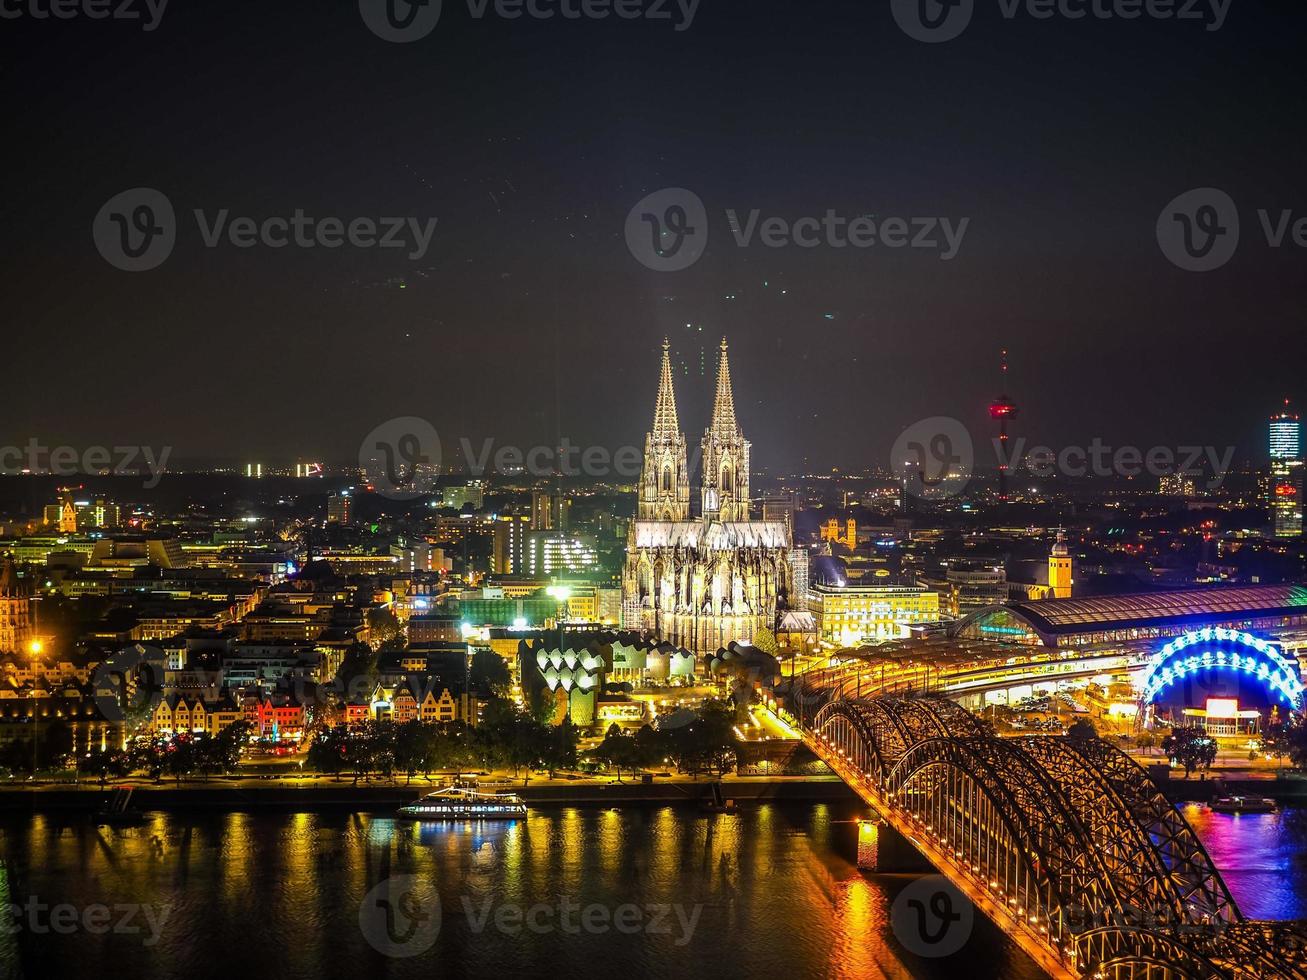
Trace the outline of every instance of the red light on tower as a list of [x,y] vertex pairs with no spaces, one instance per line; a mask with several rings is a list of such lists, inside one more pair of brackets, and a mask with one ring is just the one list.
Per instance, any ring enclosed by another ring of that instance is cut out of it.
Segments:
[[1007,350],[1003,349],[1001,353],[1002,394],[988,407],[991,418],[998,421],[1000,434],[999,483],[999,498],[1001,502],[1008,502],[1008,472],[1009,468],[1008,441],[1008,421],[1019,414],[1020,409],[1006,393],[1008,367]]

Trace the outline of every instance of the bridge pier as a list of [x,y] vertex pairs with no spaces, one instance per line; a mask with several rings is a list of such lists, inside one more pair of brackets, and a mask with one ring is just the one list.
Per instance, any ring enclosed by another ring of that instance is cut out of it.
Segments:
[[933,867],[907,839],[873,811],[872,815],[858,821],[856,866],[861,871],[877,873],[929,873],[935,871]]

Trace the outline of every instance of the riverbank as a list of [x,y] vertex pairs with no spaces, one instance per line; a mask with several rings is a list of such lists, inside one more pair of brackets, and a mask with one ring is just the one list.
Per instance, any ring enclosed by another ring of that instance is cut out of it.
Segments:
[[1280,803],[1307,805],[1307,779],[1294,775],[1271,779],[1263,778],[1244,779],[1219,777],[1206,779],[1177,779],[1165,780],[1159,784],[1166,797],[1173,802],[1186,802],[1207,803],[1219,796],[1241,796],[1270,798]]
[[[348,780],[336,782],[313,781],[300,784],[278,781],[275,785],[167,784],[135,786],[133,806],[141,810],[291,810],[346,809],[369,812],[387,812],[439,787],[417,779],[411,784],[354,784]],[[649,784],[588,781],[575,783],[541,781],[511,788],[533,807],[671,805],[697,805],[711,797],[711,780],[677,780]],[[837,779],[773,779],[742,777],[723,780],[723,796],[747,805],[765,802],[851,802],[857,797]],[[112,790],[101,791],[98,786],[33,788],[0,788],[0,814],[26,812],[94,812],[104,807]]]

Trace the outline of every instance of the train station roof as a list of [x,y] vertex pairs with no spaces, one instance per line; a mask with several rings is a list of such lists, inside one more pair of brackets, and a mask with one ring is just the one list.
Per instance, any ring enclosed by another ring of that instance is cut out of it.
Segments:
[[1307,586],[1295,585],[1239,586],[1202,587],[1182,590],[1095,597],[1022,601],[978,611],[959,622],[956,633],[998,640],[1025,632],[1024,626],[1049,645],[1057,645],[1057,638],[1080,634],[1224,625],[1235,626],[1260,620],[1307,615]]

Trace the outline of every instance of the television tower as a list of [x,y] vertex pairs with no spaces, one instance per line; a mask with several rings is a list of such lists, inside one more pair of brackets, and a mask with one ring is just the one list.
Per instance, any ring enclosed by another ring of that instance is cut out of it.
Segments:
[[1006,393],[1008,369],[1007,349],[1002,349],[1001,354],[1001,375],[1000,396],[988,407],[991,418],[999,422],[999,500],[1005,504],[1008,500],[1008,438],[1008,421],[1018,415],[1020,410]]

